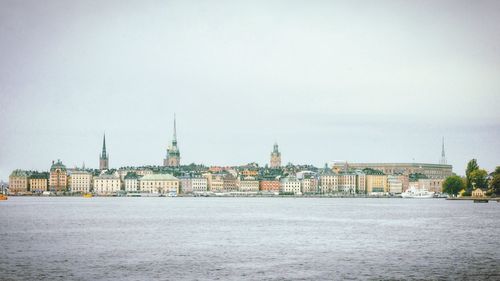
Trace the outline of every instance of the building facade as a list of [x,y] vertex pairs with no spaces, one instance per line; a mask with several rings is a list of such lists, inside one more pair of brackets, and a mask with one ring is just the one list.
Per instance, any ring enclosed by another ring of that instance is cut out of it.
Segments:
[[83,170],[76,170],[71,173],[70,180],[70,188],[71,192],[80,193],[88,193],[92,191],[93,176],[90,172]]
[[106,174],[101,174],[103,175],[96,176],[93,178],[94,186],[94,192],[99,195],[111,195],[115,194],[121,190],[121,181],[119,176],[112,175]]
[[33,193],[41,193],[48,190],[48,180],[49,176],[48,173],[44,172],[45,173],[34,173],[29,176],[29,181],[30,191]]
[[429,191],[434,192],[441,193],[442,191],[442,185],[445,179],[419,179],[418,182],[418,188],[421,189],[425,189]]
[[[385,174],[398,174],[407,175],[411,174],[420,173],[425,175],[429,178],[435,178],[440,179],[445,178],[452,175],[452,166],[444,164],[437,164],[415,163],[349,163],[348,166],[353,169],[363,169],[368,168],[381,171]],[[334,169],[339,170],[344,168],[345,163],[334,163]]]
[[388,192],[394,194],[398,194],[403,192],[403,183],[400,177],[396,175],[388,175],[387,178],[387,184]]
[[67,170],[60,160],[56,162],[52,161],[52,165],[50,171],[49,186],[49,190],[55,192],[60,192],[67,191],[68,187],[68,179]]
[[281,184],[280,188],[280,192],[291,193],[295,194],[296,195],[300,195],[302,194],[301,189],[301,183],[296,177],[290,176],[288,177],[282,178],[280,181]]
[[18,193],[25,193],[29,191],[29,172],[23,170],[17,169],[10,174],[9,179],[9,192],[13,194]]
[[366,175],[366,189],[368,194],[380,194],[388,192],[387,185],[387,175]]
[[132,172],[128,172],[124,177],[124,188],[126,192],[138,192],[140,191],[140,187],[139,180],[141,176],[137,175],[137,173]]
[[280,190],[280,182],[279,180],[275,180],[267,179],[265,180],[261,180],[259,183],[259,187],[260,191],[275,192],[279,192]]
[[169,174],[153,174],[151,175],[147,175],[143,176],[140,180],[140,188],[141,192],[147,193],[170,194],[179,194],[179,179]]
[[239,179],[239,191],[244,192],[258,192],[259,190],[259,181],[254,177],[248,176]]

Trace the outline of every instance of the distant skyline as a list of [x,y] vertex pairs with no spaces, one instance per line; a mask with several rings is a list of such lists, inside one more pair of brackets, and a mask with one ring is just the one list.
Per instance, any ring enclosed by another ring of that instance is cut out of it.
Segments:
[[338,160],[353,162],[409,162],[440,163],[441,141],[445,138],[446,157],[456,173],[463,174],[468,160],[476,158],[480,167],[491,172],[500,161],[500,1],[133,1],[0,1],[0,180],[6,180],[13,169],[49,170],[52,160],[61,159],[67,167],[82,166],[98,168],[104,131],[110,167],[149,165],[162,165],[166,149],[172,140],[174,112],[177,119],[177,136],[182,164],[239,165],[254,162],[267,165],[275,141],[279,144],[283,163],[323,165]]

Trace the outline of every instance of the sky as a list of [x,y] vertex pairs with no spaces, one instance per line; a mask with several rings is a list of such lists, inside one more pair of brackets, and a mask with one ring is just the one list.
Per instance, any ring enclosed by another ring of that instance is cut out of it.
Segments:
[[255,162],[265,166],[275,141],[279,144],[283,163],[323,165],[335,161],[362,162],[405,162],[438,163],[441,153],[441,141],[444,136],[448,163],[453,165],[454,173],[463,174],[467,161],[476,157],[480,166],[491,172],[500,162],[500,1],[138,1],[21,1],[0,0],[0,179],[6,180],[13,169],[49,170],[52,160],[61,159],[68,167],[83,166],[96,168],[105,131],[111,167],[146,165],[161,165],[172,136],[174,113],[177,117],[177,134],[182,164],[197,163],[208,165],[236,165]]

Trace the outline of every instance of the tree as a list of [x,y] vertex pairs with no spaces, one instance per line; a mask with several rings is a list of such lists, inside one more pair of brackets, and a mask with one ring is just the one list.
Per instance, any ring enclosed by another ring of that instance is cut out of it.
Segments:
[[449,194],[456,195],[464,188],[464,184],[461,177],[454,175],[454,176],[447,177],[443,183],[443,192]]
[[476,159],[473,159],[468,162],[466,170],[466,190],[469,192],[471,192],[472,188],[472,183],[470,179],[470,174],[474,171],[479,169],[479,167]]
[[479,169],[472,171],[469,176],[469,181],[474,188],[486,189],[488,188],[488,184],[487,177],[488,176],[487,172],[483,169]]
[[500,166],[497,166],[495,170],[492,174],[492,178],[490,182],[490,188],[493,193],[497,195],[500,195]]

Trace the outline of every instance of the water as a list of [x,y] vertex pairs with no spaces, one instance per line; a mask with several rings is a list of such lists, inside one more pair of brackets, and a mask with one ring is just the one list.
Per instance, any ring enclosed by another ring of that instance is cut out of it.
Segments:
[[500,203],[477,204],[433,199],[426,200],[396,199],[239,198],[69,198],[10,197],[8,201],[0,202],[0,280],[142,280],[149,279],[172,280],[277,280],[396,279],[455,280],[459,279],[500,280]]

